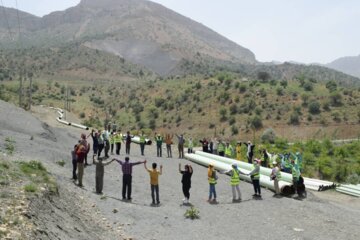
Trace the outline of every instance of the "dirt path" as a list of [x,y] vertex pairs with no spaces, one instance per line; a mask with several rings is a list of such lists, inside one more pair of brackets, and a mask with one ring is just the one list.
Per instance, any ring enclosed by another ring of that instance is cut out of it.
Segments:
[[[153,161],[164,166],[164,172],[160,179],[160,195],[161,205],[157,207],[151,207],[149,176],[142,165],[134,166],[133,179],[133,199],[131,203],[121,201],[122,178],[120,165],[116,162],[106,167],[104,193],[106,197],[94,194],[94,166],[90,166],[85,169],[84,183],[85,188],[78,188],[70,179],[71,175],[70,152],[79,135],[71,129],[67,130],[50,128],[57,140],[56,142],[47,142],[42,145],[30,145],[28,139],[17,149],[18,153],[28,157],[38,158],[45,162],[50,171],[54,174],[62,187],[96,205],[102,215],[111,225],[111,229],[121,229],[125,232],[122,236],[137,239],[232,239],[236,238],[245,239],[360,239],[359,199],[353,198],[344,202],[340,199],[333,201],[333,196],[326,193],[309,193],[307,199],[301,201],[290,198],[273,198],[273,192],[262,189],[263,200],[256,200],[252,199],[253,190],[250,184],[241,181],[241,187],[243,202],[234,204],[231,201],[231,190],[228,176],[221,175],[216,186],[219,204],[214,206],[206,202],[208,194],[207,172],[206,168],[194,164],[194,173],[192,178],[191,201],[196,208],[200,210],[200,219],[192,221],[184,218],[184,213],[188,207],[181,205],[182,194],[181,187],[181,176],[178,172],[178,165],[181,161],[183,165],[190,162],[186,160],[174,158],[156,158],[155,146],[146,147],[145,154],[150,166]],[[141,161],[145,159],[140,156],[140,147],[133,143],[130,156],[131,161]],[[58,166],[55,162],[62,158],[67,161],[64,167]],[[124,159],[124,149],[122,145],[120,158]],[[346,206],[347,201],[355,202],[351,207]],[[174,156],[178,155],[174,150]],[[88,208],[92,208],[91,203]],[[118,212],[114,213],[115,208]]]

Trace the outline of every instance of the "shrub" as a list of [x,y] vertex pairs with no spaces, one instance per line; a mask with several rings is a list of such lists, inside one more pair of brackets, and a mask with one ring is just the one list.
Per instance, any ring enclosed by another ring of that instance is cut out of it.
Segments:
[[278,95],[280,96],[284,95],[284,91],[283,88],[279,87],[276,89],[277,96]]
[[247,88],[248,87],[244,84],[242,84],[239,86],[239,90],[241,94],[242,93],[246,92]]
[[64,167],[65,165],[65,161],[63,160],[58,161],[56,162],[59,166]]
[[310,82],[306,82],[303,86],[304,90],[307,91],[312,91],[313,89],[313,84]]
[[79,114],[79,116],[81,119],[85,118],[85,114],[86,113],[82,112]]
[[257,78],[263,82],[267,82],[270,78],[270,74],[266,72],[258,72],[257,77]]
[[37,190],[37,189],[36,185],[32,184],[28,184],[24,186],[24,190],[27,192],[36,192]]
[[237,113],[238,112],[238,108],[236,104],[232,104],[229,108],[229,111],[231,115],[233,115]]
[[236,121],[237,120],[233,117],[232,116],[229,120],[229,125],[233,125]]
[[313,101],[309,103],[308,109],[311,114],[319,114],[320,112],[320,103],[315,100],[313,100]]
[[187,218],[189,218],[193,220],[195,219],[199,219],[200,217],[199,215],[200,211],[194,207],[192,205],[191,208],[186,210],[185,214],[183,215]]
[[232,125],[231,130],[232,135],[237,135],[239,132],[238,127],[237,127],[234,125]]
[[298,113],[294,111],[295,112],[292,112],[291,116],[290,114],[289,124],[296,125],[298,125],[300,122],[299,115]]
[[276,135],[274,130],[271,128],[269,128],[265,130],[261,136],[261,141],[264,143],[269,143],[274,144],[276,139]]
[[331,105],[335,106],[339,106],[342,105],[342,96],[340,92],[338,91],[334,92],[333,91],[330,95],[330,99]]
[[5,148],[8,154],[11,155],[14,153],[15,149],[15,142],[16,144],[15,140],[11,139],[13,138],[7,137],[5,139]]
[[249,121],[251,127],[256,129],[260,129],[263,126],[261,117],[257,115],[254,116],[254,117],[250,119],[250,123]]

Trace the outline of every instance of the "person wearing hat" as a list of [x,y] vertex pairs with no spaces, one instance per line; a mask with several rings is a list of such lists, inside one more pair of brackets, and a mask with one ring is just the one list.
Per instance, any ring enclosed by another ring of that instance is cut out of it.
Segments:
[[254,169],[248,174],[251,178],[253,184],[255,195],[254,193],[253,197],[257,197],[261,198],[260,178],[260,160],[255,158],[253,166]]
[[281,172],[277,162],[275,161],[273,161],[272,164],[273,165],[272,172],[271,171],[270,179],[274,181],[275,195],[280,195],[279,182],[281,178]]
[[213,165],[211,164],[210,163],[208,169],[208,173],[209,191],[209,195],[208,202],[213,203],[217,203],[216,198],[216,191],[215,186],[217,183],[217,179],[216,170],[215,170]]
[[255,145],[251,143],[251,141],[246,142],[248,143],[244,142],[245,146],[246,144],[247,150],[247,155],[248,163],[252,164],[252,160],[253,158]]
[[221,173],[230,174],[231,178],[230,183],[232,188],[233,202],[240,202],[241,200],[241,194],[239,185],[240,183],[240,174],[246,175],[245,173],[241,172],[238,168],[237,164],[232,164],[232,169],[228,170],[230,171],[223,172]]

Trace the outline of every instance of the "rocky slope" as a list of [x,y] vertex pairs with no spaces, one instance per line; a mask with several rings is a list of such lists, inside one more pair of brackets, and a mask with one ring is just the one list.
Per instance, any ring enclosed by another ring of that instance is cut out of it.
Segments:
[[350,75],[360,78],[360,55],[358,56],[344,57],[337,59],[332,62],[325,65],[326,67],[337,70]]

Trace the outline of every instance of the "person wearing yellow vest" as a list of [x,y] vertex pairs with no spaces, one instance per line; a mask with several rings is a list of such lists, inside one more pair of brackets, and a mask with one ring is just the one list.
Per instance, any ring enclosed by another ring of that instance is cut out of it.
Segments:
[[273,161],[272,164],[273,166],[272,171],[270,177],[270,179],[274,181],[275,195],[280,195],[279,182],[281,178],[281,173],[280,169],[278,165],[280,165],[275,161]]
[[215,170],[213,165],[211,164],[210,163],[208,169],[208,173],[209,191],[209,195],[208,202],[213,203],[217,203],[216,198],[216,191],[215,186],[217,183],[217,179],[216,170]]
[[115,135],[114,138],[114,140],[116,155],[120,155],[121,144],[122,140],[122,135],[119,130]]
[[255,159],[253,165],[253,170],[247,175],[250,175],[253,185],[255,194],[254,193],[253,197],[257,197],[261,198],[260,178],[260,161],[259,159]]
[[140,145],[141,155],[144,156],[145,142],[145,135],[143,131],[142,131],[140,135]]
[[232,169],[228,171],[221,173],[230,174],[231,178],[230,183],[232,188],[233,202],[240,202],[241,200],[241,194],[239,185],[240,183],[240,174],[246,175],[245,173],[241,172],[236,164],[232,164]]
[[193,141],[191,136],[188,140],[188,153],[193,153],[193,145],[194,147]]
[[220,156],[224,156],[225,150],[225,146],[222,140],[219,140],[218,146],[217,147],[217,151],[219,155]]
[[113,155],[114,145],[115,132],[112,132],[109,137],[110,149],[111,154]]
[[239,162],[241,159],[241,143],[242,142],[238,141],[235,149],[236,151],[236,158]]
[[229,158],[232,158],[233,149],[232,145],[228,142],[226,143],[225,152],[225,156]]

